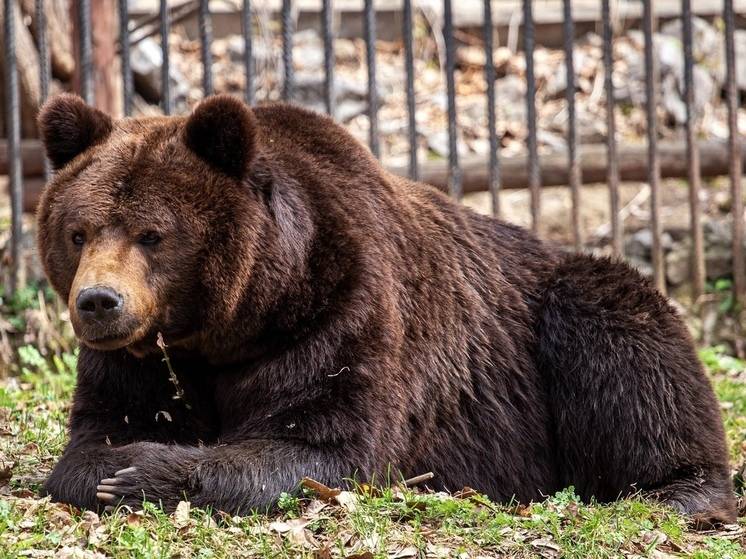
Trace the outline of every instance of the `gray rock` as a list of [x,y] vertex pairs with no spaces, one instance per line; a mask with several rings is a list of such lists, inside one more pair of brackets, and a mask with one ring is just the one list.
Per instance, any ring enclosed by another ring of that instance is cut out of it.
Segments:
[[655,55],[657,58],[659,69],[662,73],[673,73],[679,79],[683,78],[684,57],[681,39],[669,35],[659,34],[655,34],[654,39]]
[[[723,36],[717,29],[704,19],[697,17],[692,17],[693,41],[693,56],[696,62],[715,62],[721,56]],[[680,42],[682,39],[682,20],[678,18],[661,25],[660,34],[677,38]]]
[[[633,234],[626,242],[625,253],[631,257],[635,257],[639,259],[650,260],[652,247],[652,232],[648,229],[641,229]],[[673,241],[671,237],[666,231],[662,233],[661,240],[664,251],[670,250],[673,245]]]
[[[132,48],[130,61],[135,89],[148,103],[158,103],[161,99],[162,88],[161,83],[161,69],[163,62],[162,53],[160,44],[151,38],[146,38]],[[169,79],[172,101],[176,105],[182,104],[189,92],[189,82],[173,64],[169,66]]]
[[130,63],[133,74],[136,89],[148,102],[156,103],[160,100],[161,94],[161,80],[160,71],[163,61],[161,47],[156,41],[151,38],[146,38],[131,49]]
[[703,233],[706,246],[708,249],[715,246],[730,247],[732,240],[732,226],[730,222],[723,219],[708,219],[704,221],[703,228]]
[[295,67],[305,71],[311,71],[323,69],[324,54],[322,41],[314,29],[309,29],[296,33],[293,37],[293,62]]
[[651,265],[649,261],[636,257],[628,255],[627,261],[629,265],[638,270],[643,276],[648,277],[653,277],[653,270]]
[[565,64],[560,64],[555,69],[551,77],[546,82],[545,87],[545,91],[547,98],[552,99],[560,97],[564,94],[567,88],[567,78]]
[[665,261],[667,282],[673,286],[678,286],[688,281],[691,276],[690,257],[690,247],[683,244],[677,244],[666,256]]
[[687,112],[685,103],[679,87],[679,82],[674,74],[669,73],[664,75],[660,87],[661,102],[667,113],[677,124],[682,125],[687,121]]
[[736,30],[734,34],[735,49],[736,81],[738,89],[743,92],[746,91],[746,30]]
[[[271,45],[264,41],[254,40],[252,44],[252,57],[254,64],[259,68],[275,57],[279,58],[279,54],[276,49],[271,48]],[[241,35],[231,35],[225,39],[226,43],[226,51],[231,62],[243,64],[245,49],[245,44]]]
[[365,101],[358,101],[349,99],[338,103],[336,107],[334,108],[335,118],[341,122],[347,122],[366,111],[368,107],[368,103]]
[[495,82],[496,96],[500,104],[505,103],[525,105],[526,84],[523,78],[513,74],[510,74]]
[[[449,147],[448,134],[447,130],[440,130],[428,132],[423,129],[423,134],[426,138],[429,149],[441,157],[447,158],[449,153]],[[459,155],[462,156],[467,155],[468,149],[462,141],[457,141],[457,147]]]
[[709,280],[715,280],[720,278],[732,276],[732,253],[730,248],[725,247],[718,245],[707,247],[705,254],[706,275]]

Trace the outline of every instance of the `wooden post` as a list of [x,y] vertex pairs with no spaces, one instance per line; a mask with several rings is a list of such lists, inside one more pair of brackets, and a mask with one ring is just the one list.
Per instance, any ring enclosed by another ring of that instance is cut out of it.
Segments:
[[[121,90],[120,60],[117,54],[118,23],[117,18],[117,0],[97,0],[91,3],[92,57],[92,69],[94,93],[94,105],[101,110],[115,117],[121,117],[123,113]],[[76,60],[80,60],[79,19],[77,13],[79,2],[75,0],[71,4],[71,19],[73,26],[72,37]],[[80,66],[76,65],[73,82],[76,91],[80,92]]]

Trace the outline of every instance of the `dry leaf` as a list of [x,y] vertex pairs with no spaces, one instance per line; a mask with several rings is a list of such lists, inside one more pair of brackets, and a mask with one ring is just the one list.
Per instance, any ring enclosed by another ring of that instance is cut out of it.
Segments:
[[187,501],[180,501],[177,506],[173,514],[173,520],[174,526],[178,529],[186,527],[189,523],[190,519],[190,503]]
[[463,489],[455,493],[454,493],[453,497],[457,499],[467,499],[474,496],[479,493],[471,487],[465,486]]
[[106,559],[105,556],[98,552],[68,546],[64,546],[54,555],[55,559]]
[[12,475],[12,471],[15,465],[15,461],[8,460],[3,457],[0,457],[0,485],[3,485],[10,481]]
[[389,552],[389,559],[401,559],[418,556],[418,549],[413,546],[408,546],[393,552]]
[[327,507],[328,503],[318,499],[314,499],[309,503],[305,509],[304,513],[304,517],[311,518],[315,519],[319,515],[320,511]]
[[92,511],[87,510],[82,513],[81,520],[81,527],[86,530],[87,534],[88,544],[93,547],[99,547],[108,537],[106,526],[102,525],[99,515]]
[[532,514],[531,505],[526,505],[520,504],[516,506],[511,512],[515,515],[525,518],[529,518]]
[[361,483],[357,488],[358,493],[370,497],[377,497],[381,496],[381,492],[379,488],[369,484],[365,483]]
[[74,524],[71,512],[71,506],[61,503],[54,503],[52,507],[49,510],[47,517],[48,522],[57,529],[60,529],[71,526]]
[[286,521],[277,521],[273,522],[269,525],[270,529],[282,535],[293,543],[306,547],[317,547],[318,544],[311,533],[306,527],[312,520],[305,518],[299,518],[297,519],[290,519]]
[[341,491],[338,495],[334,497],[334,500],[345,509],[349,512],[353,512],[357,507],[358,501],[358,497],[354,493],[347,491]]
[[539,538],[531,541],[531,545],[538,548],[546,548],[558,552],[562,549],[558,544],[553,541],[549,539]]

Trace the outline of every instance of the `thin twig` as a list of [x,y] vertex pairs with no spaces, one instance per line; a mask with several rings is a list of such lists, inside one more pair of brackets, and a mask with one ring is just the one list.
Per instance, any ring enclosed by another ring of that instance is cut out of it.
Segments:
[[175,394],[173,397],[174,400],[182,400],[187,409],[191,409],[191,407],[184,397],[184,391],[171,364],[170,358],[166,350],[167,348],[161,332],[158,332],[156,344],[161,350],[164,356],[163,360],[166,364],[169,372],[169,379],[175,387]]

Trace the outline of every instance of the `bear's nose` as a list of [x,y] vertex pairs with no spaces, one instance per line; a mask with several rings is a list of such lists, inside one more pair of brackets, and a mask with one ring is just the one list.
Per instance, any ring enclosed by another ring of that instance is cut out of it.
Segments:
[[79,317],[85,321],[89,321],[106,322],[111,321],[119,317],[121,313],[123,305],[123,298],[111,288],[98,286],[84,289],[80,291],[76,300],[76,305]]

